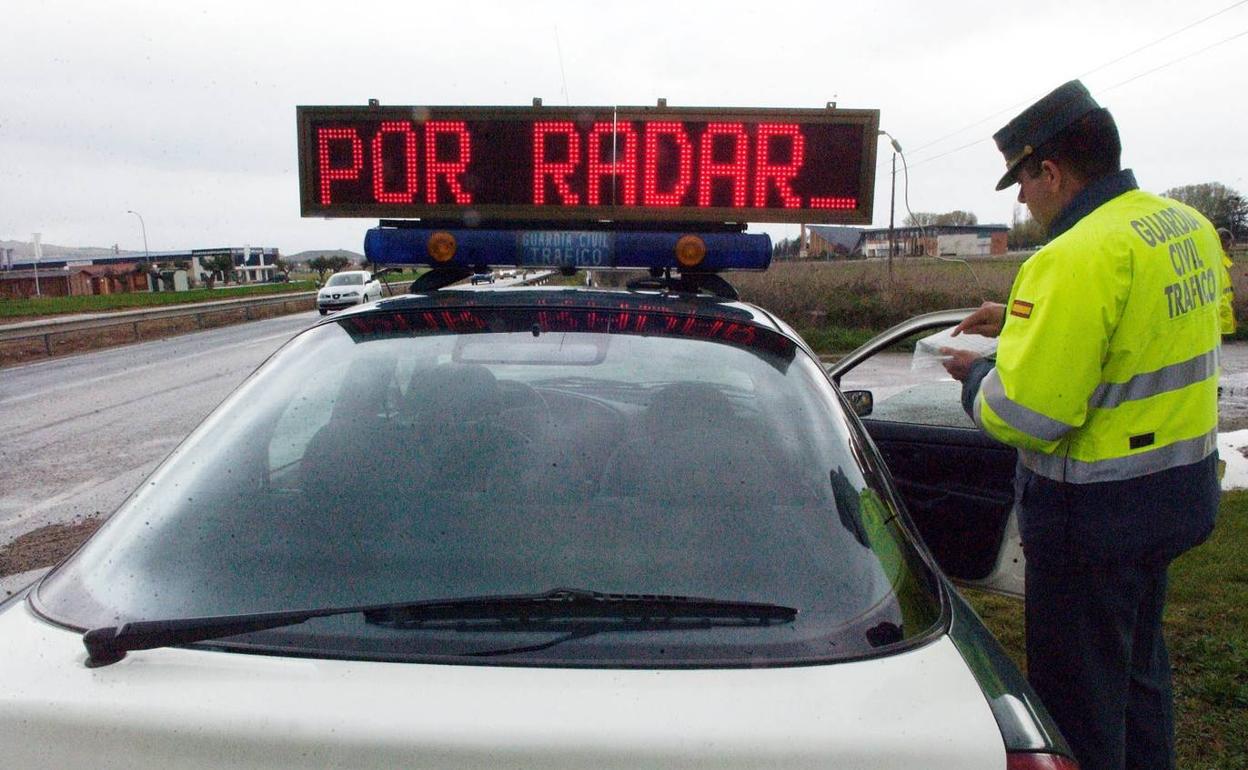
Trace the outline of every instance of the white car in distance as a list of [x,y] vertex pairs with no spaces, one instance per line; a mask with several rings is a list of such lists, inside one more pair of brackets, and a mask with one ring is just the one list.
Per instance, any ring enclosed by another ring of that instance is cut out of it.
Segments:
[[382,290],[380,282],[368,271],[343,271],[331,275],[324,286],[318,291],[317,308],[322,316],[333,310],[338,310],[358,304],[366,303],[380,298]]

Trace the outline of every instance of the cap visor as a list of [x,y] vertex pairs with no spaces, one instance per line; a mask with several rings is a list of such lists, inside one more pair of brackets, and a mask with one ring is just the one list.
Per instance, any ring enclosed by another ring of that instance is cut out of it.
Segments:
[[995,188],[996,191],[1001,191],[1006,189],[1016,183],[1014,169],[1012,168],[1005,173],[1005,174],[998,182]]

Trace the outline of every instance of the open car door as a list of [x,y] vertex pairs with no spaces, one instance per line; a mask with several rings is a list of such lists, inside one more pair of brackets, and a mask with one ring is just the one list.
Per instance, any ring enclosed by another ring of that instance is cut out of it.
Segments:
[[963,585],[1019,596],[1023,593],[1024,562],[1014,506],[1015,449],[999,443],[978,429],[961,407],[961,386],[936,365],[913,370],[914,341],[955,325],[972,311],[965,309],[923,314],[887,330],[832,366],[828,373],[847,396],[882,455],[912,519],[937,562],[949,577]]

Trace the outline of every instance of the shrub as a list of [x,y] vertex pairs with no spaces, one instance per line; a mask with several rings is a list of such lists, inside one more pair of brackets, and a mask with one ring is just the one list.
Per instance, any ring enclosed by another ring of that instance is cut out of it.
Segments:
[[731,278],[744,300],[761,305],[799,330],[816,348],[825,349],[814,340],[836,340],[832,330],[879,331],[921,313],[959,307],[975,307],[987,300],[1005,301],[1020,258],[978,259],[966,263],[920,258],[895,259],[890,279],[887,261],[775,262],[766,273],[736,273]]

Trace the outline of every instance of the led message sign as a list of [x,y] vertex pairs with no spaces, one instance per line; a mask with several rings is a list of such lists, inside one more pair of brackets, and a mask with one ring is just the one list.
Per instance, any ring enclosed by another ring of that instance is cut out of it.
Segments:
[[297,107],[302,215],[325,217],[397,217],[462,221],[470,226],[497,221],[756,222],[863,223],[871,222],[878,110],[821,110],[650,108]]

